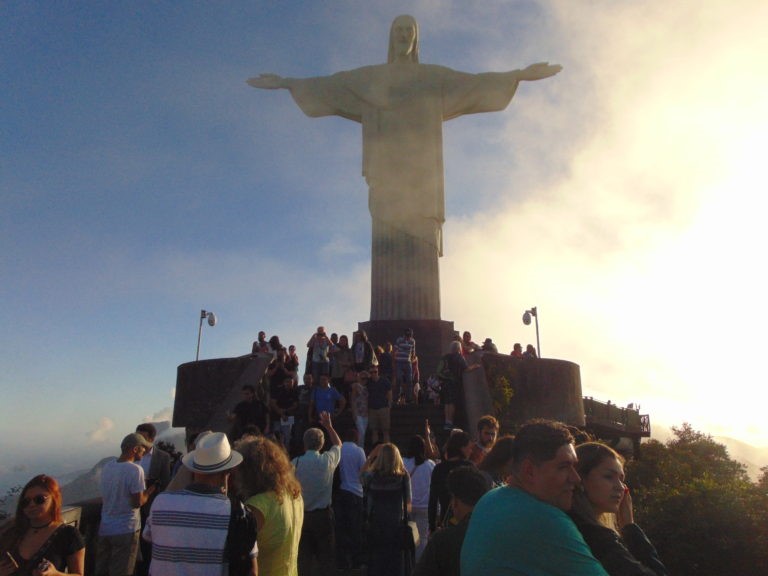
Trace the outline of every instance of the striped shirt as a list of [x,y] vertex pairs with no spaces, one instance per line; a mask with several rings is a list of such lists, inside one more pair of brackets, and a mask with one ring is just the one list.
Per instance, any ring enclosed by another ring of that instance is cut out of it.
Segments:
[[415,355],[415,347],[416,343],[414,338],[402,336],[397,338],[394,349],[394,353],[395,361],[400,362],[412,362]]
[[[228,572],[228,559],[225,547],[229,528],[231,505],[227,496],[221,493],[205,493],[186,489],[179,491],[170,491],[159,494],[153,504],[143,534],[144,539],[152,543],[152,557],[150,573],[154,576],[226,576]],[[251,556],[256,554],[255,546]]]

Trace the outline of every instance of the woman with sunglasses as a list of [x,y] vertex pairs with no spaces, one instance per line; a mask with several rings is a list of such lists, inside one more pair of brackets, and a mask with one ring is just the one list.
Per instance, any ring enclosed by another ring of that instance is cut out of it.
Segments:
[[85,548],[83,539],[77,529],[62,522],[61,511],[62,497],[58,482],[47,475],[38,475],[31,479],[22,490],[17,506],[14,523],[11,529],[5,534],[0,543],[0,576],[56,576],[66,571],[70,574],[82,575],[84,571]]

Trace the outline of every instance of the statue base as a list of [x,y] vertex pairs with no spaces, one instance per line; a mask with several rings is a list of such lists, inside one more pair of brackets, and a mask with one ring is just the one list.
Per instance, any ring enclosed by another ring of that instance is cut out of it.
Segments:
[[394,343],[398,337],[402,336],[406,328],[411,328],[416,342],[416,350],[419,361],[420,379],[423,384],[430,375],[436,372],[438,362],[441,356],[448,352],[448,346],[455,336],[454,325],[452,321],[421,319],[412,320],[374,320],[358,323],[358,329],[365,331],[373,345],[383,345],[387,342]]

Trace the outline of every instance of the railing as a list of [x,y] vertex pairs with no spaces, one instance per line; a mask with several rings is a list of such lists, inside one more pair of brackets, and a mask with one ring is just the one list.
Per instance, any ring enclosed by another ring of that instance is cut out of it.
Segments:
[[647,414],[641,415],[638,410],[620,407],[610,402],[601,402],[589,397],[583,398],[585,416],[588,425],[597,426],[643,437],[650,437],[650,418]]

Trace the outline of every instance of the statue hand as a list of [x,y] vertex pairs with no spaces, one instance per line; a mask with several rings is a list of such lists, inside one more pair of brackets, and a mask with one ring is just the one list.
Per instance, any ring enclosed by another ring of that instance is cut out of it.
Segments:
[[531,65],[521,71],[519,79],[531,81],[547,78],[553,76],[562,70],[562,66],[558,65],[552,65],[547,62],[539,62]]
[[260,76],[248,79],[246,83],[255,88],[268,89],[278,89],[286,87],[285,79],[275,74],[261,74]]

